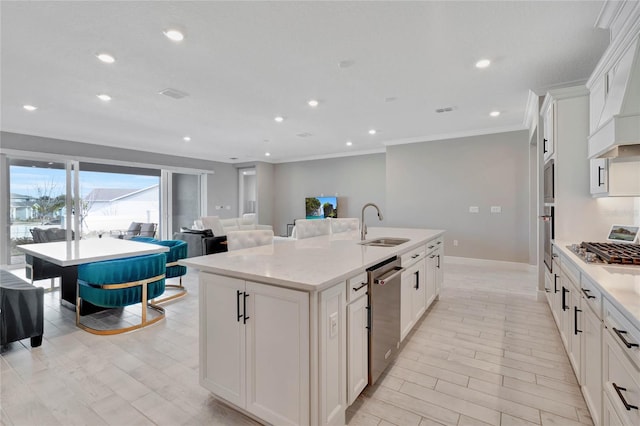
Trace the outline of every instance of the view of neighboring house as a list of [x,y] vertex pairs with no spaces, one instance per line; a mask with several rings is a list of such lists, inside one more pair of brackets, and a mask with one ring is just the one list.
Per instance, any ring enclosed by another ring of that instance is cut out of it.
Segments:
[[86,195],[83,200],[86,206],[86,213],[83,224],[86,231],[104,231],[118,229],[126,229],[132,221],[154,223],[159,223],[159,183],[148,187],[139,189],[123,188],[96,188]]
[[37,208],[36,199],[30,196],[12,193],[10,195],[10,218],[11,222],[18,221],[28,221],[36,218]]

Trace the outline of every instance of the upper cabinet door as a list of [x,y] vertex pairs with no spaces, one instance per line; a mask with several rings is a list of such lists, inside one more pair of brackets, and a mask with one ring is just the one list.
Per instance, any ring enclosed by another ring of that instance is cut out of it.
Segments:
[[590,160],[590,191],[593,196],[606,196],[608,193],[608,168],[607,159],[594,159]]
[[554,152],[555,136],[555,102],[552,102],[544,113],[543,118],[543,156],[545,163],[552,156]]

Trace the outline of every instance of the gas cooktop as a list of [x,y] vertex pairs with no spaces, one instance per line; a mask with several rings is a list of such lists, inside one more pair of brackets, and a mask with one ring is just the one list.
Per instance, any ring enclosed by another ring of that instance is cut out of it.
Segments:
[[615,243],[609,242],[605,243],[591,242],[583,242],[580,244],[574,244],[568,247],[572,251],[588,263],[614,264],[623,265],[636,265],[640,266],[640,245],[636,244]]

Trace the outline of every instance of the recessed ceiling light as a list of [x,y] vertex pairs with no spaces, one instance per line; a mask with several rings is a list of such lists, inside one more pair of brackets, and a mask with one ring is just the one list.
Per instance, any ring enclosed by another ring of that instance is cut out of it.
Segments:
[[280,116],[277,116],[273,119],[277,122],[280,123],[284,121],[284,117]]
[[104,63],[108,63],[110,64],[115,62],[115,58],[111,55],[106,53],[100,53],[95,56]]
[[346,144],[346,146],[351,146],[353,145],[352,141],[347,141]]
[[111,96],[110,96],[106,94],[98,94],[97,97],[101,100],[107,102],[111,100],[112,99]]
[[186,143],[187,142],[191,141],[191,137],[190,136],[187,136],[183,137],[183,139]]
[[476,62],[475,66],[478,68],[488,68],[491,63],[491,61],[487,59],[483,59]]
[[312,107],[317,107],[319,105],[319,101],[314,99],[312,99],[308,101],[308,105]]
[[53,165],[55,163],[51,162],[46,163],[49,165]]
[[268,151],[267,153],[266,151],[265,156],[269,157],[271,155]]
[[23,105],[23,108],[28,111],[34,111],[38,108],[37,107],[32,105],[26,104],[27,105]]
[[491,113],[490,111],[490,116],[493,117],[497,117],[501,114],[500,111],[492,111]]
[[371,129],[367,132],[371,135],[374,135],[378,132],[374,129]]
[[168,29],[164,31],[163,30],[164,35],[171,40],[174,41],[178,42],[183,40],[184,39],[184,35],[181,31],[174,29]]

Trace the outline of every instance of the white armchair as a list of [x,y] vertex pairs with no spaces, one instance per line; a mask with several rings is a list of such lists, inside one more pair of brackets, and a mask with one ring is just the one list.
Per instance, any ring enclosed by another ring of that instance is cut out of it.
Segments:
[[300,219],[296,220],[295,227],[295,238],[300,239],[309,238],[322,235],[329,235],[331,231],[330,219]]
[[359,231],[359,218],[330,218],[331,228],[331,234],[353,231]]
[[237,250],[241,249],[266,245],[273,244],[274,235],[272,230],[240,230],[238,231],[229,231],[227,235],[227,246],[229,251]]

